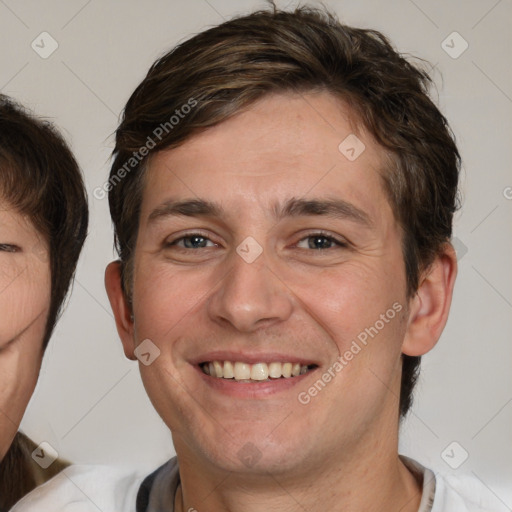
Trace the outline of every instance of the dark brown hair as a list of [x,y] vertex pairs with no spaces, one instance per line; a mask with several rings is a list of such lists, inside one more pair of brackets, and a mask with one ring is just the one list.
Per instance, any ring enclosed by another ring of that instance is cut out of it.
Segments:
[[[88,222],[87,197],[79,167],[67,144],[50,123],[41,121],[4,95],[0,95],[0,198],[17,211],[27,216],[48,245],[51,276],[51,300],[42,347],[47,345],[73,278],[79,255],[86,237]],[[50,478],[61,465],[56,461],[48,471],[35,473],[33,469],[39,469],[30,456],[35,444],[19,432],[0,465],[0,508],[8,509],[27,492],[43,480]],[[32,249],[44,257],[45,253],[36,246]]]
[[[403,248],[408,298],[416,292],[421,276],[451,236],[453,214],[457,207],[457,188],[460,160],[453,136],[444,117],[428,96],[431,81],[428,73],[411,63],[396,51],[380,32],[344,26],[328,11],[301,6],[292,12],[272,9],[233,19],[203,32],[182,43],[154,63],[147,75],[128,100],[116,137],[113,163],[108,184],[110,209],[114,225],[116,246],[122,263],[123,288],[129,300],[131,295],[132,261],[137,234],[147,156],[139,159],[142,148],[150,148],[152,153],[177,146],[200,131],[223,122],[269,93],[320,91],[330,92],[352,108],[358,120],[386,151],[388,163],[382,171],[383,183],[395,215],[403,230]],[[418,375],[420,358],[403,355],[400,413],[403,417],[411,406],[412,391]],[[195,105],[176,123],[169,123],[169,115],[183,113],[192,100]]]

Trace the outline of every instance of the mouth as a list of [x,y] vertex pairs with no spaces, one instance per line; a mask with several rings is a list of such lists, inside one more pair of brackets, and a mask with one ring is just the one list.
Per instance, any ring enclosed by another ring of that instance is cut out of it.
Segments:
[[303,364],[296,362],[282,362],[278,361],[249,363],[240,361],[223,361],[215,360],[199,363],[199,367],[204,374],[214,378],[237,382],[238,383],[258,383],[282,380],[285,379],[294,379],[316,369],[317,364]]

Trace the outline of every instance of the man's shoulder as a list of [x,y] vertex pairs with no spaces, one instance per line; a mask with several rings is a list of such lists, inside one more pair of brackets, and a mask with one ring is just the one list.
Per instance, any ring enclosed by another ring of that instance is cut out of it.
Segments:
[[74,465],[67,468],[43,485],[37,488],[25,497],[13,508],[11,512],[85,512],[103,510],[113,510],[120,512],[133,510],[137,493],[142,482],[149,471],[139,471],[132,468],[92,465]]
[[441,471],[429,469],[414,459],[400,455],[401,460],[412,473],[423,481],[422,496],[419,512],[510,512],[510,510],[488,486],[475,476],[464,474],[445,474]]
[[461,476],[449,475],[441,475],[437,472],[436,477],[436,490],[432,512],[444,512],[454,510],[462,512],[503,512],[511,510],[499,498],[496,494],[479,479],[473,476],[465,475]]

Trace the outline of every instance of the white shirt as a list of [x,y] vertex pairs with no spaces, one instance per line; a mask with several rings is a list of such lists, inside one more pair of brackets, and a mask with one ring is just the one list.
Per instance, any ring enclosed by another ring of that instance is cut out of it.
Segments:
[[[67,468],[54,478],[24,497],[10,512],[99,512],[174,512],[174,495],[179,482],[177,459],[173,458],[149,476],[129,469],[103,466],[72,466]],[[413,473],[422,475],[423,481],[423,494],[418,512],[504,512],[510,510],[498,500],[489,489],[476,478],[468,477],[442,476],[433,472],[411,459],[401,456],[402,460]]]

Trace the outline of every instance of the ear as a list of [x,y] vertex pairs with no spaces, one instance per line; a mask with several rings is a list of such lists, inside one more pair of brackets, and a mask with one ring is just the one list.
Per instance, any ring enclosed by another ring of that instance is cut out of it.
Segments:
[[457,270],[457,262],[455,250],[450,243],[446,243],[441,251],[427,271],[421,278],[420,285],[414,297],[409,302],[409,318],[408,325],[402,348],[402,353],[411,356],[421,356],[431,350],[436,344],[446,324],[451,303]]
[[131,307],[122,289],[121,280],[121,265],[120,261],[113,261],[107,267],[105,273],[105,286],[112,310],[115,318],[117,330],[122,342],[126,357],[132,360],[136,359],[134,352],[135,347],[134,332],[134,327]]

